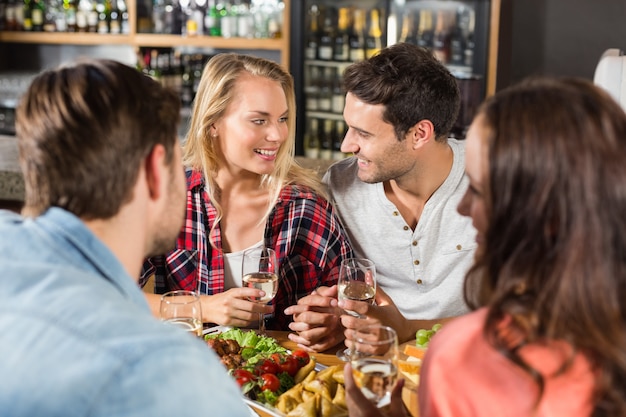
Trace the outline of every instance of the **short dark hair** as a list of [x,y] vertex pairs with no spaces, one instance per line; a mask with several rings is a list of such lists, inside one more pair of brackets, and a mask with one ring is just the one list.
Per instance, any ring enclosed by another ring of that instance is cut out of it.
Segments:
[[21,165],[25,178],[26,194],[24,211],[25,215],[37,215],[54,206],[63,208],[84,219],[105,219],[114,216],[123,204],[130,201],[141,163],[157,143],[165,147],[170,163],[176,142],[178,125],[180,118],[180,100],[176,93],[162,87],[159,83],[128,66],[112,60],[86,60],[67,66],[45,71],[36,77],[21,100],[16,113],[16,126]]
[[370,104],[381,104],[385,106],[383,119],[394,126],[397,137],[401,140],[409,129],[421,120],[430,120],[434,126],[435,135],[438,139],[447,137],[456,120],[460,104],[460,94],[456,79],[441,62],[437,60],[429,50],[409,43],[399,43],[383,49],[377,54],[367,60],[350,65],[344,72],[344,87],[346,91],[353,94],[360,100]]

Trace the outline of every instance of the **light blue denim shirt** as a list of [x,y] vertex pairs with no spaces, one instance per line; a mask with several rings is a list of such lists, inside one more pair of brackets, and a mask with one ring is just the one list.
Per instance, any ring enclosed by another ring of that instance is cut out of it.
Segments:
[[142,292],[110,250],[89,231],[79,219],[63,210],[54,207],[36,219],[25,219],[11,212],[0,211],[0,416],[108,416],[250,416],[249,412],[233,379],[228,375],[216,356],[203,342],[157,320],[151,314]]

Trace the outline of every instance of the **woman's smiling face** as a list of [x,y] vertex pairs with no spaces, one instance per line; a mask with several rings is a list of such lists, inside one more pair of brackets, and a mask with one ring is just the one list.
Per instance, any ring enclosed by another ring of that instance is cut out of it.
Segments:
[[238,169],[253,172],[259,174],[268,174],[274,170],[274,164],[279,148],[288,138],[288,108],[286,96],[281,86],[278,82],[262,77],[244,73],[235,83],[234,98],[227,107],[224,116],[217,122],[211,130],[211,134],[218,136],[212,140],[217,139],[225,164],[231,169]]

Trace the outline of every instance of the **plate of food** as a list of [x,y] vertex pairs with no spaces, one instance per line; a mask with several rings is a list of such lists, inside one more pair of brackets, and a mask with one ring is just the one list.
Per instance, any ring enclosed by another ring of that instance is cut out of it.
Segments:
[[242,390],[248,404],[272,416],[283,417],[313,416],[334,417],[348,416],[345,400],[345,391],[343,383],[343,370],[341,365],[326,367],[318,363],[304,350],[290,351],[279,344],[274,338],[259,335],[254,331],[235,328],[222,328],[215,331],[208,329],[205,336],[206,342],[218,355]]

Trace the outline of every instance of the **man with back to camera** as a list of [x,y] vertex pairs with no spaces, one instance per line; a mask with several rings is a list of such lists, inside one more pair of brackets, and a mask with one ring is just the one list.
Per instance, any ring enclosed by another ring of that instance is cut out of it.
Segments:
[[[371,259],[376,265],[378,286],[375,305],[347,300],[337,303],[337,287],[320,288],[285,311],[294,316],[291,339],[305,348],[316,351],[325,350],[337,344],[354,329],[367,320],[378,320],[396,329],[401,342],[414,338],[417,330],[441,323],[469,311],[463,299],[463,277],[472,263],[475,246],[475,231],[470,221],[457,213],[456,208],[468,185],[464,172],[464,143],[447,137],[457,117],[460,100],[456,80],[444,66],[426,49],[405,42],[385,48],[371,59],[350,65],[344,73],[344,86],[347,93],[343,116],[349,128],[340,149],[355,156],[333,164],[324,177],[357,256]],[[342,314],[342,307],[367,316],[366,320]]]
[[180,107],[178,96],[130,67],[113,61],[94,60],[46,71],[36,77],[21,100],[15,117],[21,167],[25,176],[26,195],[23,215],[0,210],[0,268],[4,278],[0,284],[0,351],[1,361],[0,406],[3,416],[188,416],[195,415],[249,416],[239,390],[211,350],[200,340],[154,318],[136,281],[145,257],[171,248],[181,227],[185,208],[185,181],[177,135]]

